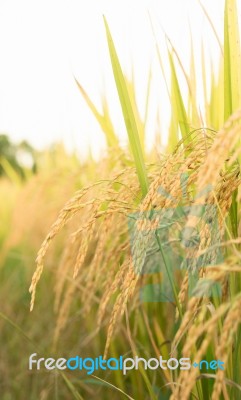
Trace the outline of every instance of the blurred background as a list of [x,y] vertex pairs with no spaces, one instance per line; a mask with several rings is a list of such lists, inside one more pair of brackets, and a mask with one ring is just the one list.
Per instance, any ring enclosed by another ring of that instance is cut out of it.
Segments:
[[[189,70],[191,49],[193,45],[197,75],[197,94],[200,111],[203,109],[203,86],[201,72],[201,46],[205,47],[207,68],[211,67],[210,59],[217,60],[220,56],[220,49],[211,25],[197,0],[171,0],[167,2],[163,0],[88,0],[55,0],[0,0],[0,132],[7,134],[14,144],[24,140],[39,150],[57,141],[63,143],[68,151],[76,151],[85,158],[90,149],[92,154],[97,159],[105,147],[105,137],[99,126],[78,90],[74,77],[76,77],[98,109],[101,110],[101,96],[106,96],[115,130],[124,145],[128,142],[111,68],[102,15],[107,18],[124,72],[129,78],[133,77],[138,107],[141,115],[145,113],[145,101],[150,70],[151,76],[148,115],[146,127],[146,145],[150,149],[153,143],[156,129],[165,145],[171,112],[165,80],[160,70],[156,49],[156,40],[160,50],[167,81],[170,77],[167,53],[167,36],[178,51],[184,69]],[[223,0],[203,0],[202,2],[220,39],[223,35]],[[183,95],[188,91],[181,72],[180,81]],[[218,68],[218,62],[213,64]]]

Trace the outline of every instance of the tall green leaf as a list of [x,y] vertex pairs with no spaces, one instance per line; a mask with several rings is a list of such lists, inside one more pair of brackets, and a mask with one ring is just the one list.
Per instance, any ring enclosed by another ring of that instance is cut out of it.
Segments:
[[[169,59],[171,70],[171,76],[173,87],[173,91],[174,99],[173,106],[176,117],[178,121],[181,133],[183,139],[187,138],[190,131],[190,128],[188,119],[183,99],[181,92],[174,63],[173,58],[173,57],[170,51],[169,52]],[[189,139],[186,141],[188,142],[191,140]]]
[[241,83],[241,61],[240,40],[238,23],[237,10],[236,0],[226,0],[225,4],[224,27],[224,95],[225,99],[224,106],[224,116],[225,120],[236,110],[240,107]]
[[133,112],[137,128],[143,154],[145,154],[145,130],[144,123],[141,117],[138,107],[136,97],[136,93],[134,81],[134,73],[132,73],[132,79],[130,80],[125,77],[125,80],[128,91],[129,97],[130,99]]
[[75,79],[76,83],[86,103],[93,114],[96,120],[99,124],[102,130],[105,134],[106,139],[108,147],[117,147],[118,145],[118,138],[115,132],[110,116],[108,105],[105,97],[102,98],[102,104],[103,112],[102,114],[98,111],[96,107],[84,89],[81,85],[77,80],[75,77]]
[[148,181],[147,174],[144,161],[144,157],[141,146],[137,125],[130,98],[126,82],[124,76],[117,53],[115,47],[108,24],[105,17],[103,17],[105,26],[107,39],[112,66],[112,68],[118,93],[123,115],[129,139],[130,145],[133,155],[137,172],[138,177],[140,184],[143,196],[145,196],[148,190]]
[[[241,101],[241,58],[240,39],[238,21],[238,16],[236,0],[226,0],[225,4],[224,27],[224,116],[225,120],[241,106],[240,99]],[[237,189],[234,194],[230,213],[231,215],[231,223],[234,236],[238,236],[238,216],[237,193]]]
[[224,76],[223,74],[224,68],[222,60],[221,61],[218,72],[216,73],[213,63],[211,64],[210,77],[211,78],[210,85],[210,99],[209,104],[207,104],[208,117],[208,121],[209,125],[217,131],[222,128],[224,121],[224,93],[223,89],[224,85]]
[[[191,124],[197,128],[200,128],[201,123],[198,110],[196,98],[196,81],[195,60],[193,46],[193,42],[191,32],[190,33],[191,46],[190,55],[190,70],[188,74],[184,67],[181,59],[177,51],[169,37],[166,36],[167,41],[171,47],[172,52],[175,56],[178,63],[185,79],[187,84],[188,92],[188,105],[187,110],[188,108],[187,117],[187,124],[189,125]],[[173,74],[174,86],[175,88],[177,79],[177,75],[174,63],[174,56],[173,58],[173,65],[175,74]],[[169,50],[169,55],[171,54]],[[185,107],[184,110],[185,112]]]

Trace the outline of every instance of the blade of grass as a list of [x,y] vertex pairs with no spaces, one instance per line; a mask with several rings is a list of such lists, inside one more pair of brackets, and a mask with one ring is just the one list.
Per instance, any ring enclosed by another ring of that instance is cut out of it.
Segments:
[[[237,7],[236,0],[226,0],[225,4],[224,23],[224,114],[225,120],[235,111],[240,107],[241,79],[241,55],[240,42],[237,12]],[[237,237],[238,233],[238,218],[237,195],[237,190],[233,195],[233,199],[231,207],[231,223],[234,237]]]
[[211,81],[211,86],[210,99],[209,104],[207,110],[209,126],[210,124],[215,130],[219,130],[223,126],[224,120],[224,113],[223,115],[224,107],[224,97],[223,86],[224,82],[223,79],[224,78],[223,73],[223,63],[220,64],[218,73],[217,78],[215,72],[213,62],[211,64],[211,71],[210,75]]
[[72,394],[75,399],[78,400],[84,400],[82,396],[79,393],[72,383],[63,372],[60,372],[61,375],[65,383],[69,390]]
[[144,160],[143,152],[142,152],[140,140],[138,130],[133,111],[126,83],[115,47],[111,34],[107,21],[105,17],[103,17],[105,26],[107,39],[114,77],[119,97],[123,115],[129,139],[130,145],[133,155],[137,172],[138,177],[142,192],[143,197],[145,196],[148,190],[148,180]]
[[171,54],[170,50],[168,50],[170,66],[171,70],[171,74],[173,85],[173,91],[175,99],[175,101],[173,105],[174,109],[179,125],[182,137],[182,139],[187,139],[187,142],[190,142],[191,138],[188,135],[190,130],[189,128],[189,124],[187,115],[181,91],[179,84],[172,54]]
[[164,67],[163,62],[160,51],[156,35],[150,12],[148,12],[148,15],[151,28],[152,33],[155,43],[156,51],[158,59],[159,64],[160,66],[167,92],[170,102],[171,104],[171,96],[167,79]]
[[[150,400],[156,400],[156,396],[155,391],[151,382],[147,374],[145,369],[141,363],[139,365],[139,371],[141,375],[149,393],[149,396]],[[138,358],[138,353],[137,349],[136,342],[137,341],[133,340],[131,331],[130,326],[128,315],[126,313],[126,318],[127,334],[132,352],[135,357],[137,356]]]
[[[181,139],[179,130],[178,128],[179,126],[176,113],[172,107],[171,111],[171,115],[169,129],[168,136],[167,151],[168,153],[172,153],[176,147],[180,139]],[[171,78],[171,104],[174,104],[175,100],[175,87],[172,75]]]
[[198,0],[199,4],[203,11],[203,12],[205,15],[207,19],[214,34],[220,49],[220,51],[223,57],[223,48],[219,37],[216,29],[214,25],[212,20],[207,11],[203,5],[200,0]]
[[[158,59],[167,88],[167,90],[170,100],[171,105],[180,128],[181,134],[183,139],[188,137],[190,123],[189,123],[182,96],[177,76],[173,58],[174,53],[177,58],[178,62],[186,80],[190,97],[191,95],[192,89],[191,91],[190,81],[182,64],[177,52],[165,32],[164,32],[167,42],[171,47],[173,55],[168,48],[168,53],[171,70],[171,92],[169,89],[166,78],[163,64],[162,59],[157,41],[154,29],[150,14],[149,15],[152,32],[155,40]],[[174,125],[174,130],[171,122],[170,128],[170,132],[169,137],[172,143],[179,142],[178,132],[175,133],[175,123]],[[189,142],[191,138],[186,140]],[[170,145],[168,145],[169,151],[170,149]]]
[[144,123],[140,115],[140,114],[137,103],[136,97],[136,93],[134,81],[134,71],[132,71],[132,76],[131,80],[125,78],[125,80],[127,87],[129,96],[131,103],[132,108],[138,132],[142,150],[144,156],[145,152],[145,134]]
[[[156,36],[155,31],[150,13],[148,13],[151,28],[154,40],[155,40],[156,53],[157,53],[158,60],[161,70],[168,95],[170,102],[171,107],[173,103],[173,99],[175,95],[174,93],[173,80],[171,76],[171,88],[169,88],[168,82],[165,71],[161,54]],[[169,128],[168,139],[167,148],[167,152],[170,153],[173,151],[180,139],[178,129],[178,122],[172,106],[172,111]]]
[[32,344],[35,348],[36,350],[36,346],[34,342],[20,327],[14,322],[4,314],[1,311],[0,314],[0,318],[2,318],[4,320],[20,333],[24,338]]
[[240,107],[241,79],[241,60],[240,41],[238,24],[237,9],[236,0],[226,0],[225,4],[224,27],[224,92],[225,96],[224,113],[225,120],[235,111]]
[[210,122],[208,110],[209,110],[208,101],[207,81],[206,60],[205,57],[205,52],[204,43],[202,39],[201,50],[201,66],[202,74],[203,90],[204,102],[205,110],[206,124],[209,124]]
[[100,113],[86,92],[77,80],[75,77],[75,81],[86,103],[93,114],[96,120],[99,124],[103,132],[105,133],[107,144],[110,147],[117,147],[118,145],[118,139],[115,133],[115,132],[110,116],[108,107],[107,102],[105,98],[102,98],[102,100],[103,114]]
[[113,388],[124,395],[126,397],[130,400],[134,400],[134,399],[122,390],[109,382],[94,375],[92,375],[94,378],[106,384],[106,386],[109,386]]
[[152,72],[151,68],[150,68],[148,76],[147,90],[145,106],[144,123],[144,129],[146,126],[148,117],[149,103],[151,87],[152,76]]
[[190,30],[191,51],[190,64],[190,72],[188,78],[189,83],[190,87],[189,106],[190,110],[188,114],[189,118],[189,119],[195,127],[199,127],[199,129],[202,125],[202,122],[199,113],[197,99],[197,79],[196,71],[195,58],[194,45],[192,35]]
[[[190,111],[187,115],[188,115],[187,121],[192,121],[192,122],[195,126],[200,127],[201,123],[198,112],[196,98],[196,80],[194,54],[193,46],[193,42],[191,32],[190,31],[191,45],[190,56],[191,54],[190,61],[190,70],[189,75],[186,71],[184,67],[178,52],[172,43],[172,42],[165,32],[165,36],[168,43],[171,47],[171,49],[176,58],[184,77],[186,81],[189,94],[188,99]],[[174,61],[173,64],[174,66]]]

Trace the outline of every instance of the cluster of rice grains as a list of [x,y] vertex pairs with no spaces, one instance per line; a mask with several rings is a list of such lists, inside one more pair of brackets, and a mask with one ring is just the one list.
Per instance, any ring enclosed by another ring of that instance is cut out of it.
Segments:
[[[193,133],[188,143],[180,142],[173,154],[164,157],[158,166],[149,168],[149,179],[151,183],[146,197],[141,201],[139,186],[134,168],[128,167],[114,174],[110,179],[101,181],[80,190],[63,208],[38,252],[36,270],[33,276],[30,291],[32,295],[31,310],[34,305],[36,286],[42,273],[45,255],[53,239],[66,224],[72,224],[73,229],[62,255],[57,273],[55,309],[59,312],[55,334],[55,344],[66,323],[72,299],[77,293],[81,296],[83,312],[88,312],[94,303],[99,303],[98,327],[100,327],[111,303],[114,301],[109,322],[105,354],[106,355],[116,326],[126,308],[127,302],[134,294],[142,273],[150,247],[153,243],[153,235],[160,221],[145,217],[154,210],[164,210],[181,206],[215,205],[218,211],[217,215],[218,233],[221,237],[226,228],[225,219],[232,203],[232,198],[240,183],[239,168],[235,160],[239,155],[238,141],[240,136],[240,124],[241,112],[236,112],[216,135],[206,130],[200,130]],[[227,360],[230,345],[241,318],[241,305],[240,296],[224,303],[210,313],[210,304],[207,296],[187,299],[188,285],[188,274],[186,273],[179,291],[178,299],[184,314],[176,313],[181,323],[173,343],[174,352],[182,342],[182,356],[191,358],[195,353],[195,361],[201,360],[215,334],[218,340],[217,358]],[[210,276],[221,283],[227,298],[227,277],[231,271],[240,272],[238,251],[235,260],[223,262],[210,268],[199,268],[198,273],[199,277]],[[198,368],[187,371],[180,371],[170,399],[188,399],[199,373]],[[213,233],[208,229],[206,224],[199,224],[200,243],[195,248],[195,255],[205,254],[205,249],[213,248],[207,254],[207,264],[214,260],[216,255],[215,242],[211,237]],[[217,371],[212,400],[216,400],[223,389],[223,371]],[[130,215],[137,215],[134,227],[134,234],[131,244],[127,220]],[[187,216],[186,226],[195,227],[200,221],[202,216],[191,214]],[[217,328],[221,316],[225,319],[221,334]],[[185,184],[185,198],[183,195],[184,189],[179,177],[186,175]],[[189,266],[191,273],[197,273],[195,263]],[[70,277],[71,272],[76,280]],[[235,245],[231,236],[230,241]]]
[[[174,352],[182,339],[182,356],[194,359],[198,363],[206,354],[209,344],[214,340],[216,351],[216,358],[226,362],[232,348],[231,344],[241,319],[240,296],[239,294],[229,302],[227,298],[227,279],[231,273],[240,273],[240,254],[234,247],[233,252],[235,256],[218,265],[200,269],[200,275],[205,275],[211,280],[219,282],[222,286],[223,303],[216,309],[206,296],[202,297],[193,297],[188,301],[185,313],[173,342],[173,350]],[[212,202],[217,205],[219,212],[218,222],[221,232],[227,231],[228,236],[231,235],[225,223],[225,219],[232,203],[232,195],[240,184],[240,170],[235,160],[240,151],[238,142],[240,137],[240,123],[241,111],[231,116],[222,129],[216,135],[197,174],[197,188],[200,193],[206,185],[212,185],[213,190],[208,195],[205,201]],[[192,390],[200,373],[196,367],[188,371],[181,371],[170,400],[189,399]],[[212,400],[218,400],[222,391],[226,400],[228,398],[224,380],[224,371],[218,369],[212,395]],[[230,236],[230,240],[225,243],[220,243],[220,246],[228,246],[240,243],[240,238],[233,239]],[[187,287],[187,279],[183,280],[184,285],[181,289],[179,295],[183,301]],[[219,329],[220,317],[224,318],[223,328]],[[209,246],[209,238],[207,238],[207,246]]]

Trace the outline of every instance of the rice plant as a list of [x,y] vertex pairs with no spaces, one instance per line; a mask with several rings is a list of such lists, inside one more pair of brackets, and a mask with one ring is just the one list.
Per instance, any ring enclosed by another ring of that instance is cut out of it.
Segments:
[[[11,372],[0,367],[4,381],[1,385],[4,398],[23,398],[19,391],[23,380],[25,393],[31,392],[30,398],[128,399],[214,400],[241,399],[241,298],[240,169],[241,97],[240,38],[236,0],[226,0],[224,14],[224,37],[223,44],[203,6],[199,9],[209,21],[221,52],[217,74],[207,69],[205,48],[201,49],[202,69],[205,103],[205,112],[200,112],[195,84],[197,76],[193,50],[191,56],[190,71],[184,70],[180,53],[167,37],[167,50],[170,72],[170,81],[166,78],[162,65],[162,57],[155,34],[160,71],[166,81],[172,110],[166,151],[155,157],[145,149],[145,132],[146,120],[141,118],[135,98],[134,84],[124,74],[108,21],[104,18],[104,26],[114,78],[129,142],[128,148],[124,149],[120,147],[106,99],[102,99],[102,111],[98,110],[82,86],[76,81],[80,92],[106,136],[107,148],[106,155],[98,163],[90,159],[81,166],[76,158],[70,159],[64,165],[59,161],[68,158],[61,153],[51,174],[45,169],[14,191],[9,188],[9,197],[17,199],[15,207],[9,203],[8,232],[0,231],[3,244],[1,275],[4,283],[1,301],[10,296],[11,304],[7,301],[1,313],[2,336],[5,343],[12,328],[17,333],[1,356],[8,364],[8,350],[12,364],[17,363],[14,349],[19,343],[17,335],[22,338],[29,352],[38,351],[39,355],[51,354],[57,357],[69,356],[70,351],[85,357],[108,356],[187,358],[200,365],[202,360],[220,360],[226,367],[211,371],[205,368],[148,370],[141,368],[124,375],[119,371],[103,372],[89,376],[79,372],[45,374],[39,375],[32,371],[24,376],[17,376],[14,387],[10,384]],[[18,308],[19,281],[26,287],[32,271],[32,262],[35,252],[37,265],[30,284],[31,301],[29,318],[27,293],[22,294],[23,312],[11,319]],[[183,74],[188,88],[188,103],[182,91],[179,74]],[[17,273],[10,272],[16,258],[20,261]],[[28,204],[28,224],[23,211]],[[23,248],[30,258],[22,260]],[[162,268],[154,269],[156,263],[162,263]],[[175,268],[178,259],[182,267]],[[208,218],[203,218],[203,207]]]

